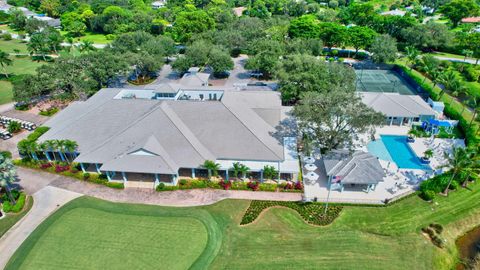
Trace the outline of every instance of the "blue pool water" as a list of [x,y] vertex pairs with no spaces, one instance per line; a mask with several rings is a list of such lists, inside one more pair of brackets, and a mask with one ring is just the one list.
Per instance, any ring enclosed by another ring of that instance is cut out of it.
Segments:
[[380,159],[388,161],[395,162],[399,168],[406,169],[413,169],[430,170],[430,167],[427,165],[421,164],[420,160],[413,151],[408,144],[406,140],[407,136],[387,135],[381,135],[380,138],[382,139],[370,142],[367,146],[368,151]]

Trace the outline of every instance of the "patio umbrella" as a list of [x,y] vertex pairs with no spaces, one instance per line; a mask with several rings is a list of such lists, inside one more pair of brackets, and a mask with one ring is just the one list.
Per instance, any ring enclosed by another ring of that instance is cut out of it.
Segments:
[[314,164],[306,164],[305,167],[308,171],[315,171],[317,168],[318,167]]
[[309,164],[313,164],[315,161],[316,160],[312,157],[305,157],[304,160],[305,163]]
[[313,181],[318,179],[319,177],[319,175],[314,172],[310,171],[312,172],[307,172],[309,173],[305,174],[305,178],[306,178]]

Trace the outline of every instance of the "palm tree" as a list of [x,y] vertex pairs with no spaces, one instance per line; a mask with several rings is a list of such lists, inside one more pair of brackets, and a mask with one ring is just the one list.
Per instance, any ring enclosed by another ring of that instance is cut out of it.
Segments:
[[78,47],[79,51],[83,53],[84,52],[95,51],[96,49],[93,42],[89,40],[83,40],[79,46],[78,44]]
[[[424,56],[420,59],[419,64],[424,72],[429,75],[432,71],[437,70],[438,70],[440,64],[438,60],[434,57],[430,55],[425,55],[427,56]],[[426,76],[422,82],[423,83],[424,83],[426,79]]]
[[76,158],[76,152],[78,145],[75,141],[69,140],[65,140],[64,143],[64,148],[67,154],[73,154],[73,159]]
[[453,84],[457,83],[458,79],[456,75],[452,70],[445,72],[440,75],[438,81],[444,86],[442,89],[440,93],[440,97],[442,97],[446,89],[451,90]]
[[473,110],[473,113],[472,118],[469,124],[469,127],[470,129],[473,123],[476,119],[477,115],[480,110],[480,96],[472,95],[468,101],[470,105]]
[[49,144],[48,141],[46,141],[42,143],[39,146],[39,150],[43,152],[44,152],[45,155],[48,161],[50,162],[51,160],[50,156],[48,152],[51,149]]
[[217,176],[218,175],[218,171],[220,167],[220,164],[216,163],[213,161],[209,160],[205,160],[203,167],[208,170],[208,178],[211,179],[213,173],[213,176]]
[[465,160],[466,164],[464,172],[465,172],[465,176],[463,180],[462,187],[466,187],[468,182],[472,176],[477,179],[480,175],[480,156],[479,149],[470,149],[468,152],[468,158]]
[[239,162],[235,162],[234,164],[233,162],[233,165],[231,169],[233,170],[233,176],[236,178],[238,178],[238,174],[239,174],[241,168],[241,164]]
[[6,78],[8,78],[8,73],[6,69],[7,66],[12,65],[13,61],[10,59],[9,54],[5,52],[0,50],[0,65],[2,66],[3,72]]
[[[56,142],[53,140],[48,140],[43,143],[43,144],[46,150],[46,152],[49,151],[51,151],[53,156],[53,160],[56,160],[55,152],[56,146]],[[47,154],[47,160],[49,157],[48,152]]]
[[458,147],[460,148],[454,148],[451,155],[445,152],[444,155],[447,162],[443,167],[444,167],[450,168],[450,173],[451,171],[452,175],[443,193],[448,196],[449,187],[450,189],[451,184],[456,176],[466,168],[467,162],[469,158],[468,152],[463,148]]
[[0,187],[2,187],[6,190],[10,200],[13,205],[16,204],[15,199],[12,195],[11,193],[10,186],[15,180],[16,175],[16,171],[14,166],[12,163],[11,159],[8,158],[3,155],[0,155]]
[[419,50],[412,46],[408,46],[404,49],[406,50],[406,54],[407,58],[411,64],[410,69],[411,71],[413,68],[413,66],[418,58],[420,54]]
[[68,161],[65,154],[66,153],[65,144],[65,140],[55,140],[56,145],[56,149],[59,153],[62,161]]
[[250,170],[251,169],[247,166],[243,164],[241,164],[240,167],[240,173],[242,174],[242,178],[245,179],[247,176],[247,174]]
[[30,152],[31,157],[35,160],[38,161],[37,152],[39,148],[38,143],[37,145],[36,141],[29,141],[27,145],[27,150],[29,154]]

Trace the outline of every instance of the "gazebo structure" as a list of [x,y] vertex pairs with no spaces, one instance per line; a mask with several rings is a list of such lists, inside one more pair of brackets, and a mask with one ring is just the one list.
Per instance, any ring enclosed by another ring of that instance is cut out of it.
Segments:
[[358,151],[351,154],[347,151],[333,151],[322,158],[329,184],[328,186],[330,190],[338,190],[342,191],[346,188],[358,189],[367,192],[374,190],[378,183],[382,181],[386,174],[377,158],[368,152]]

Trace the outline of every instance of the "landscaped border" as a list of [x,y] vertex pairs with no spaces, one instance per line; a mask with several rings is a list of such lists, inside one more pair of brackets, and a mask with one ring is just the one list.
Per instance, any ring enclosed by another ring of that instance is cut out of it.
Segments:
[[342,206],[336,205],[332,205],[328,207],[326,215],[324,215],[325,208],[325,204],[302,202],[280,201],[268,201],[252,200],[248,208],[242,218],[240,225],[245,225],[249,224],[253,222],[259,217],[261,213],[267,209],[274,207],[284,207],[289,208],[296,211],[303,219],[307,223],[311,225],[323,226],[331,224],[339,215],[343,208]]
[[19,221],[30,211],[32,207],[34,202],[33,197],[29,196],[28,195],[24,206],[21,212],[17,213],[5,213],[6,216],[0,220],[0,224],[1,223],[9,221],[11,223],[4,227],[0,226],[0,237],[2,236],[12,227]]

